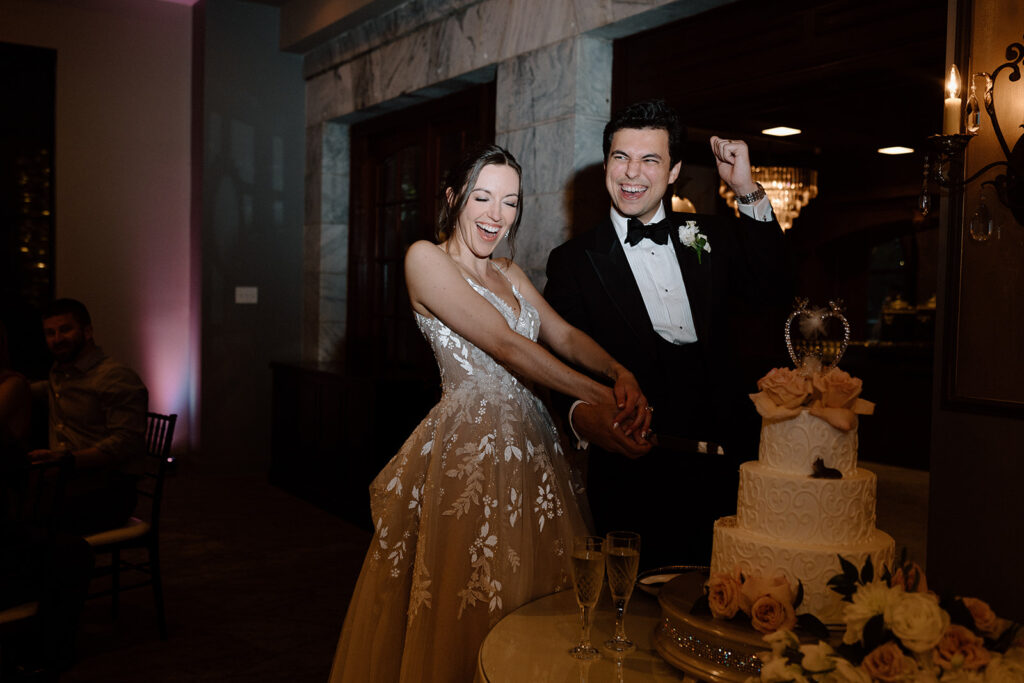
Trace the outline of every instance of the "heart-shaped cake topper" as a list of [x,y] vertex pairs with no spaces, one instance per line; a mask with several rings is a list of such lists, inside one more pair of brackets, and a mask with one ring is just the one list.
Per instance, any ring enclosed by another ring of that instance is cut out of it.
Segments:
[[[785,339],[788,352],[796,368],[812,371],[819,367],[826,371],[836,367],[846,350],[850,339],[850,326],[842,311],[842,300],[828,301],[828,308],[809,308],[809,299],[800,296],[795,302],[793,312],[788,316],[785,327]],[[842,340],[829,339],[827,321],[831,319],[838,321],[843,329]],[[793,324],[796,320],[801,339],[794,345],[792,337]]]

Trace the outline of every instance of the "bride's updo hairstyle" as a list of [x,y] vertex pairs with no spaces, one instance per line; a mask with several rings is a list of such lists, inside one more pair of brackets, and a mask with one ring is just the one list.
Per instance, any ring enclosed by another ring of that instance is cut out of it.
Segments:
[[511,167],[520,179],[516,213],[514,220],[507,233],[507,239],[510,255],[514,257],[514,239],[521,221],[523,205],[522,180],[522,172],[519,164],[511,153],[500,146],[491,144],[471,147],[459,162],[448,170],[441,189],[440,207],[435,235],[438,242],[444,242],[454,233],[460,215],[467,203],[469,195],[477,180],[482,168],[488,165],[503,165]]

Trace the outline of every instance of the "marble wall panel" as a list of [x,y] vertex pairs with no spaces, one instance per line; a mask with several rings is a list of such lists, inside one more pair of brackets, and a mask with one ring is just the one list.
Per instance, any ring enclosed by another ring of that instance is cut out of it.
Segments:
[[565,192],[555,192],[532,195],[524,197],[525,211],[523,221],[517,234],[515,261],[526,273],[537,288],[542,289],[546,279],[544,272],[549,254],[552,249],[565,241],[568,231],[569,217]]
[[356,88],[352,62],[347,62],[331,70],[319,74],[307,80],[306,91],[306,110],[307,124],[320,123],[332,120],[355,110],[355,96]]
[[320,234],[320,258],[321,268],[325,271],[347,274],[349,237],[348,224],[342,224],[326,223],[321,225]]
[[328,69],[337,64],[422,27],[427,24],[464,11],[468,8],[480,4],[480,0],[412,0],[401,5],[390,12],[360,24],[316,47],[306,53],[304,67],[306,77]]
[[496,109],[496,130],[507,131],[534,125],[538,123],[572,115],[575,109],[576,85],[576,40],[566,40],[508,60],[499,66],[496,87],[498,100],[503,104]]
[[[553,2],[542,0],[504,0],[511,9],[504,26],[495,27],[502,31],[502,38],[500,58],[504,60],[562,40],[578,33],[574,5],[569,2]],[[492,0],[488,5],[488,11],[493,11],[491,6],[503,0]]]
[[345,318],[346,285],[347,273],[343,272],[329,271],[322,269],[320,275],[320,297],[321,307],[320,316],[321,324],[328,322],[344,322]]
[[559,190],[571,179],[574,167],[573,150],[573,120],[564,118],[533,127],[497,133],[497,143],[505,147],[515,155],[523,169],[523,189],[526,194],[546,193]]
[[339,123],[331,122],[326,124],[325,123],[321,148],[322,152],[321,164],[324,173],[347,174],[349,167],[349,126]]
[[501,28],[508,21],[508,3],[483,2],[463,9],[446,17],[442,21],[421,30],[431,33],[434,39],[430,54],[430,73],[438,80],[451,79],[497,62],[502,39]]
[[612,41],[581,35],[576,41],[575,78],[575,100],[573,110],[577,118],[597,118],[605,121],[609,118],[612,77],[613,46]]
[[344,354],[345,326],[343,322],[324,322],[318,326],[318,343],[316,360],[323,365],[335,368],[343,368]]

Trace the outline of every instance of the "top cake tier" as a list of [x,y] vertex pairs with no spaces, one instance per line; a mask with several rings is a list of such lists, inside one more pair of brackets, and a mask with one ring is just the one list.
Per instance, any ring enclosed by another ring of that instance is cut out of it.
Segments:
[[856,472],[858,439],[856,428],[846,433],[833,427],[824,420],[813,416],[805,409],[796,418],[780,420],[763,419],[759,454],[759,461],[769,467],[788,473],[811,475],[815,461],[820,458],[825,466],[838,470],[846,477]]

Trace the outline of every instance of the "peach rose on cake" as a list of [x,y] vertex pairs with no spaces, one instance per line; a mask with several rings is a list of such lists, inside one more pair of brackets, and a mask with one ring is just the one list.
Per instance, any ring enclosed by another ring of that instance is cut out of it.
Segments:
[[716,573],[711,575],[706,585],[709,608],[714,617],[719,618],[731,619],[740,608],[742,584],[740,578],[740,571],[737,566],[732,574],[722,573]]
[[891,641],[876,648],[865,657],[861,665],[870,675],[872,680],[882,681],[884,683],[894,683],[899,681],[912,680],[919,669],[914,659],[905,654],[895,642]]
[[852,408],[862,390],[862,380],[853,377],[844,371],[836,368],[824,373],[816,374],[812,377],[812,385],[816,392],[816,396],[823,406],[834,408]]
[[776,576],[768,579],[751,575],[742,585],[740,600],[740,608],[751,617],[751,623],[754,628],[763,633],[768,633],[782,629],[792,629],[796,623],[796,617],[793,605],[794,596],[786,578],[782,576]]
[[810,408],[810,414],[825,420],[834,427],[843,431],[851,431],[857,424],[856,414],[873,414],[874,404],[859,398],[862,387],[862,381],[837,368],[821,374],[815,374],[812,379],[815,399]]
[[973,671],[985,667],[991,659],[991,654],[985,649],[983,639],[973,633],[965,627],[955,624],[949,626],[942,635],[935,647],[932,660],[945,671],[964,670]]
[[774,368],[758,381],[759,393],[750,395],[759,413],[765,418],[791,418],[799,414],[803,404],[810,398],[813,387],[809,378],[795,370],[784,368]]

